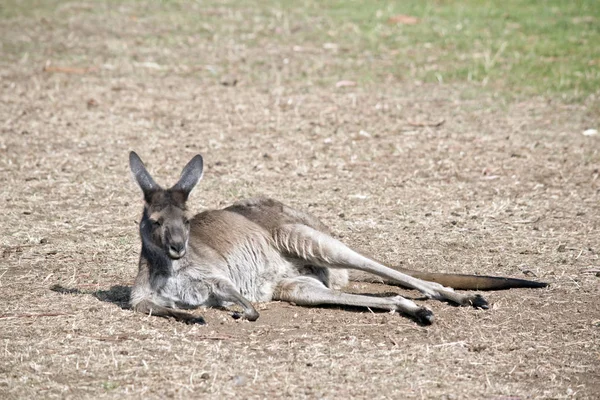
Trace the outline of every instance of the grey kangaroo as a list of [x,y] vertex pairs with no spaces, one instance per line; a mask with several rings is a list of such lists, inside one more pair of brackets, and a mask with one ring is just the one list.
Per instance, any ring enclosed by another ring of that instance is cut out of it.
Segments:
[[189,323],[204,323],[204,319],[181,310],[203,307],[226,307],[237,304],[243,309],[242,318],[253,321],[260,317],[252,303],[279,300],[303,306],[334,305],[366,307],[400,312],[423,324],[432,324],[434,317],[432,311],[400,296],[380,297],[344,293],[340,291],[351,280],[376,281],[418,290],[426,297],[465,306],[487,309],[489,304],[480,294],[461,294],[452,289],[496,290],[520,287],[539,288],[547,284],[528,280],[482,276],[428,273],[386,266],[351,249],[333,237],[326,226],[315,217],[268,198],[256,198],[239,201],[224,209],[205,211],[192,216],[185,207],[188,196],[203,175],[203,158],[198,154],[185,166],[177,183],[169,189],[164,189],[155,182],[136,153],[132,151],[129,156],[130,168],[144,195],[145,204],[139,228],[142,244],[138,273],[131,294],[131,306],[137,312],[170,318]]

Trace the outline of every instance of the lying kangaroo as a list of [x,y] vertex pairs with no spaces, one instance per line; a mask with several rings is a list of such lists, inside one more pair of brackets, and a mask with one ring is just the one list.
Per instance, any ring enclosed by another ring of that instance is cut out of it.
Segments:
[[338,292],[352,280],[377,281],[418,290],[427,297],[461,305],[487,309],[488,302],[479,294],[459,294],[451,288],[493,290],[519,287],[540,288],[547,284],[527,280],[481,276],[425,273],[383,265],[354,251],[331,236],[327,227],[312,215],[290,208],[275,200],[264,198],[242,200],[225,209],[206,211],[192,216],[187,211],[186,202],[190,193],[202,176],[204,159],[198,154],[184,167],[178,183],[166,190],[157,185],[136,153],[131,151],[129,158],[131,170],[144,195],[145,203],[140,229],[142,245],[138,274],[131,293],[131,307],[138,312],[172,318],[189,323],[204,323],[203,319],[179,310],[201,307],[225,307],[236,303],[243,308],[243,317],[251,321],[257,320],[259,314],[251,303],[280,300],[306,306],[336,304],[399,311],[426,325],[433,323],[433,313],[428,309],[400,296],[376,297]]

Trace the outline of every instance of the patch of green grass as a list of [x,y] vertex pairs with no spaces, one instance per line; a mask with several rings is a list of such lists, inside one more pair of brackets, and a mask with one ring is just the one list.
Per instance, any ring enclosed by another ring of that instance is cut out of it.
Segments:
[[[79,42],[67,47],[60,42],[40,44],[34,36],[29,44],[26,35],[6,35],[0,42],[5,54],[40,50],[56,59],[70,60],[98,56],[94,51],[105,51],[99,57],[128,57],[134,60],[151,60],[163,64],[211,65],[222,71],[235,70],[249,81],[265,83],[291,81],[330,85],[340,79],[350,79],[366,84],[380,84],[391,79],[433,82],[469,82],[504,94],[560,96],[568,100],[580,100],[600,91],[600,2],[593,0],[515,0],[497,1],[469,0],[403,1],[387,2],[363,0],[252,0],[243,2],[207,0],[194,2],[179,0],[155,2],[111,0],[88,2],[9,0],[0,6],[0,20],[12,20],[12,24],[45,19],[46,31],[62,26],[66,38],[71,31],[83,30]],[[390,19],[398,14],[418,17],[417,24],[394,24]],[[105,42],[124,49],[122,54],[106,50]],[[237,56],[239,49],[251,55],[242,64]],[[278,66],[284,58],[290,59],[289,66]],[[99,29],[87,28],[89,21],[97,25]],[[293,48],[309,49],[294,53]]]
[[60,4],[60,0],[3,0],[0,4],[0,21],[7,18],[24,17],[33,17],[43,15],[53,11]]
[[[300,10],[294,1],[287,2],[286,9],[293,14],[304,13],[321,22],[313,25],[314,29],[308,36],[313,40],[335,40],[346,48],[351,56],[367,59],[363,74],[369,79],[379,79],[382,75],[391,74],[402,79],[421,79],[427,81],[469,81],[491,86],[495,89],[528,94],[559,94],[576,99],[598,91],[600,87],[600,2],[592,0],[565,1],[559,0],[532,1],[522,0],[492,1],[468,0],[379,2],[355,0],[351,1],[302,1],[304,9]],[[420,21],[413,25],[391,23],[390,18],[401,14],[417,17]]]
[[106,381],[102,383],[102,385],[103,389],[107,391],[111,391],[119,387],[119,383],[112,381]]

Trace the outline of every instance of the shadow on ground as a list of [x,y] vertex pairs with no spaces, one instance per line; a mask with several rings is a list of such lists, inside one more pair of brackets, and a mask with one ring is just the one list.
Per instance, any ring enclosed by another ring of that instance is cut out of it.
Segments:
[[108,290],[95,290],[97,291],[82,290],[78,288],[68,288],[58,284],[53,286],[49,289],[55,292],[63,294],[76,295],[91,295],[101,301],[111,303],[116,305],[123,309],[130,309],[129,303],[131,288],[126,286],[118,285],[113,286]]

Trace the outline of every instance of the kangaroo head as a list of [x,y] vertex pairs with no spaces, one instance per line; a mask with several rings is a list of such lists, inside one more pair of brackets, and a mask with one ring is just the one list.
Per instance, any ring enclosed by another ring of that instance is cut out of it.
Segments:
[[194,156],[183,169],[179,181],[170,188],[164,189],[157,184],[148,172],[139,156],[133,150],[129,156],[130,169],[143,192],[145,201],[144,214],[141,224],[142,240],[150,242],[161,249],[170,259],[179,259],[186,253],[190,229],[190,221],[186,207],[186,202],[190,193],[202,176],[203,170],[203,158],[199,155]]

